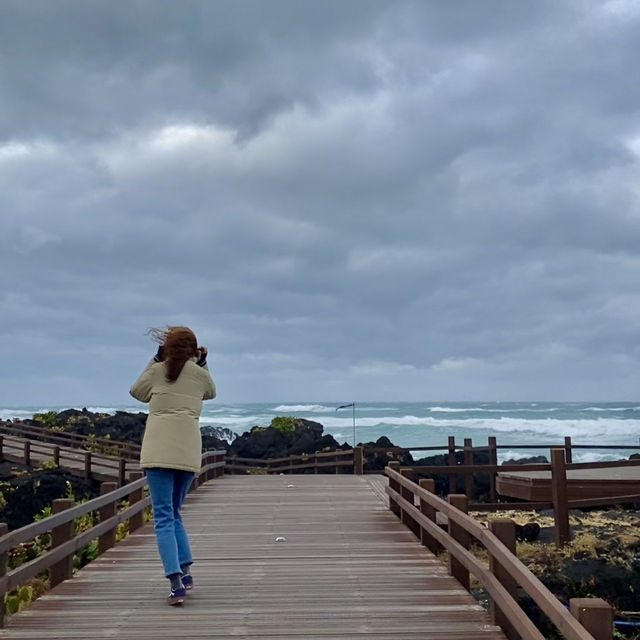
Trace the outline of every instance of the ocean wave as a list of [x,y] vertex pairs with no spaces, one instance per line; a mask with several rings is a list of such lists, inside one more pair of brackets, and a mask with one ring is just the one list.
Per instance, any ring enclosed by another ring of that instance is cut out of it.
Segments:
[[523,407],[505,409],[476,407],[468,407],[464,408],[454,407],[447,407],[438,406],[429,408],[430,412],[439,413],[470,413],[475,412],[498,413],[521,413],[525,412],[540,413],[550,413],[558,411],[558,407],[535,408]]
[[[502,464],[504,462],[508,460],[512,460],[516,461],[531,457],[539,454],[534,452],[530,450],[525,453],[515,450],[506,450],[506,451],[498,453],[498,464]],[[546,450],[542,449],[540,450],[544,452],[542,455],[546,454]]]
[[[204,415],[200,417],[200,424],[209,424],[219,426],[227,426],[232,429],[233,429],[235,425],[253,426],[258,425],[265,426],[265,420],[257,416],[212,416]],[[271,421],[267,421],[268,424]]]
[[335,411],[336,407],[328,407],[323,405],[315,404],[306,404],[288,405],[280,405],[272,409],[272,411],[279,412],[279,411],[292,412],[328,412]]
[[[110,407],[102,407],[99,406],[95,407],[86,407],[88,411],[95,413],[107,413],[112,415],[116,413],[116,411],[121,410],[116,408]],[[133,411],[133,409],[123,409],[129,411]],[[77,410],[82,410],[82,407]]]
[[38,411],[28,410],[0,409],[0,420],[7,421],[7,420],[20,419],[31,418],[34,414],[40,412]]
[[[356,420],[357,427],[409,427],[416,426],[440,428],[452,431],[467,430],[477,431],[482,430],[504,433],[515,432],[527,432],[541,436],[550,436],[554,437],[567,436],[582,438],[605,438],[609,441],[622,437],[629,439],[640,436],[640,420],[630,419],[622,420],[613,418],[579,419],[568,419],[550,418],[531,420],[524,418],[503,417],[495,418],[466,418],[458,420],[442,419],[430,416],[422,417],[409,415],[400,417],[364,417]],[[326,417],[323,424],[328,429],[349,427],[353,421],[348,418]]]
[[640,411],[640,406],[620,407],[601,407],[593,406],[591,407],[586,407],[581,409],[581,411],[588,412],[615,412],[636,411]]
[[[621,456],[618,452],[609,452],[605,450],[591,450],[584,452],[577,450],[572,450],[572,457],[574,463],[600,462],[619,460]],[[509,459],[515,461],[539,455],[544,455],[549,461],[549,450],[542,448],[539,451],[530,449],[525,452],[518,450],[507,450],[498,454],[498,464],[502,464]]]

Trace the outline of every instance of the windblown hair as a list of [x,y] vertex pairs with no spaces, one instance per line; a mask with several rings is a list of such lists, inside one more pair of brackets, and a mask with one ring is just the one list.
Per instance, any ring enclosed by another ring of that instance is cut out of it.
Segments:
[[192,357],[199,355],[196,336],[189,328],[182,326],[170,326],[165,329],[151,328],[149,332],[154,340],[161,345],[162,351],[162,359],[164,363],[166,371],[166,377],[168,381],[172,382],[176,380],[180,374],[187,360]]

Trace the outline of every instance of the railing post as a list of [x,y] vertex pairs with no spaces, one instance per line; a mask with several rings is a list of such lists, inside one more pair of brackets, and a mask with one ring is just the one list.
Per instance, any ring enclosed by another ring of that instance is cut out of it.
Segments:
[[[464,465],[469,466],[473,465],[473,450],[472,439],[468,438],[464,438]],[[474,474],[470,473],[465,473],[465,492],[469,500],[472,500],[474,495]]]
[[[455,467],[456,465],[455,436],[448,436],[448,455],[447,462],[448,466]],[[449,493],[454,494],[456,490],[456,474],[452,473],[449,476]]]
[[[402,510],[401,521],[406,526],[419,538],[421,537],[420,528],[418,524],[408,511]],[[403,498],[412,505],[415,505],[414,494],[412,490],[401,485],[401,489],[400,492]],[[401,469],[401,476],[410,480],[414,473],[409,469]]]
[[[516,555],[516,543],[515,522],[507,518],[494,519],[489,521],[489,529],[505,546],[511,554]],[[521,636],[513,624],[500,608],[491,599],[489,611],[492,623],[501,627],[509,640],[519,640]],[[517,601],[517,583],[492,554],[490,555],[489,562],[489,569],[512,597]]]
[[[420,526],[420,538],[422,545],[426,546],[432,553],[436,554],[443,548],[436,540],[427,530]],[[436,525],[436,509],[427,502],[420,498],[420,511],[430,520]],[[431,493],[435,493],[435,481],[432,479],[419,479],[419,486],[423,489]]]
[[[129,520],[129,533],[132,533],[143,526],[143,512],[141,511],[131,516]],[[129,504],[132,505],[143,499],[144,491],[142,487],[132,492],[129,496]],[[132,472],[130,475],[130,481],[132,482],[144,476],[143,472]]]
[[[449,552],[449,573],[460,582],[461,585],[468,591],[470,587],[470,582],[469,571]],[[449,535],[466,549],[469,549],[470,537],[467,531],[462,527],[454,522],[449,517],[448,528]],[[448,501],[451,505],[464,513],[468,513],[468,497],[463,494],[449,494]]]
[[[389,508],[396,516],[401,517],[401,509],[398,503],[389,495]],[[398,482],[393,478],[389,477],[389,488],[400,494],[400,486]],[[387,464],[389,468],[394,471],[399,472],[400,468],[400,461],[392,461]]]
[[[488,436],[488,445],[489,465],[497,465],[498,462],[497,457],[497,441],[495,436]],[[497,502],[496,483],[496,472],[492,471],[489,475],[490,489],[490,498],[491,502]]]
[[84,478],[88,481],[91,477],[92,455],[90,451],[84,451]]
[[358,446],[354,448],[354,475],[363,475],[363,446]]
[[[100,555],[115,545],[116,539],[116,529],[115,527],[110,530],[98,538],[98,555]],[[99,510],[100,521],[103,522],[116,514],[116,502],[115,501],[106,505]],[[102,482],[100,486],[100,495],[104,495],[115,490],[118,486],[116,482]]]
[[565,460],[565,452],[564,448],[552,448],[550,453],[552,469],[551,471],[552,497],[554,512],[554,539],[557,547],[562,547],[571,540],[569,520],[567,482]]
[[126,482],[126,461],[124,458],[120,458],[118,462],[118,483],[121,488]]
[[565,436],[564,441],[565,455],[565,459],[567,464],[572,464],[572,443],[571,436]]
[[[0,579],[7,575],[8,550],[1,554],[0,555]],[[6,611],[5,602],[5,596],[6,592],[0,592],[0,628],[4,626],[4,620]],[[0,538],[8,533],[8,527],[7,523],[0,523]]]
[[[50,573],[50,583],[52,588],[58,584],[72,577],[73,563],[73,554],[71,554],[51,566]],[[71,539],[74,535],[75,524],[73,518],[68,522],[60,525],[52,529],[51,534],[51,549],[55,548]],[[53,499],[52,506],[52,514],[57,514],[74,506],[74,501],[70,499]]]
[[318,459],[317,455],[318,451],[314,452],[314,474],[318,474]]
[[0,435],[0,462],[4,462],[4,450],[3,446],[4,442],[3,437],[4,436]]
[[[226,464],[223,466],[221,466],[216,469],[216,477],[222,477],[226,472]],[[226,463],[226,453],[222,453],[215,457],[217,462]]]
[[24,441],[23,458],[23,464],[26,466],[31,466],[31,443],[28,439]]
[[192,493],[196,491],[200,483],[199,482],[199,477],[197,473],[194,477],[192,482],[188,490],[188,493]]
[[52,455],[53,462],[56,467],[60,467],[60,447],[56,444],[53,448],[53,457]]
[[613,611],[611,606],[606,602],[599,598],[574,598],[569,601],[570,607],[570,612],[587,631],[593,636],[595,640],[612,640],[613,636]]

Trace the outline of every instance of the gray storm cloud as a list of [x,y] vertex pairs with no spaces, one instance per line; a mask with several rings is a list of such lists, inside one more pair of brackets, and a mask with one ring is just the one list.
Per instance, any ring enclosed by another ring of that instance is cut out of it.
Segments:
[[0,9],[0,190],[0,297],[4,314],[0,332],[0,405],[126,402],[128,385],[154,347],[144,333],[149,326],[186,322],[209,347],[222,401],[449,399],[632,399],[638,387],[639,235],[640,88],[628,76],[638,57],[639,8],[635,2],[364,2],[134,2],[5,2]]

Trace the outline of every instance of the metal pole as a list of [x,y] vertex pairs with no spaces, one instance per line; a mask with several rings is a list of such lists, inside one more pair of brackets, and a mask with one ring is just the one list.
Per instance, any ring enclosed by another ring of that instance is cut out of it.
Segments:
[[353,446],[355,449],[356,445],[356,432],[355,411],[355,402],[352,403],[353,424]]

